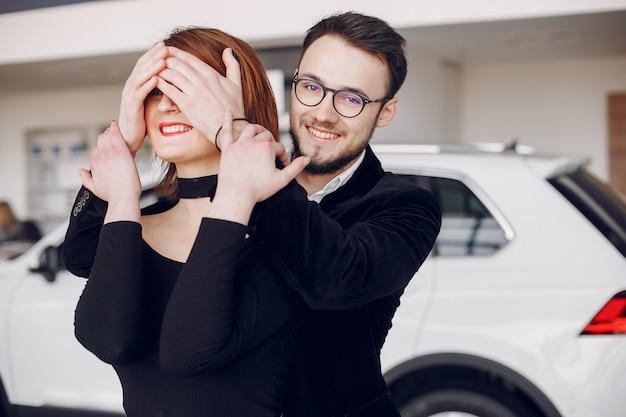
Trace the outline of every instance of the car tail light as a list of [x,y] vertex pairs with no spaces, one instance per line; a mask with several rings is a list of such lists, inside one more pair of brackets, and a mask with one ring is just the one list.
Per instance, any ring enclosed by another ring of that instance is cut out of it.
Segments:
[[621,334],[626,334],[626,291],[622,291],[609,300],[584,329],[581,333],[582,335]]

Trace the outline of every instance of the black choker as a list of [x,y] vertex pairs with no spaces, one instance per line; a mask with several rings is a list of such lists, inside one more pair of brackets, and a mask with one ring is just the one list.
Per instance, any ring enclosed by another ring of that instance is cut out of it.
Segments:
[[213,198],[217,184],[217,175],[211,175],[209,176],[194,178],[177,178],[178,190],[178,197],[181,199],[188,199],[209,197]]

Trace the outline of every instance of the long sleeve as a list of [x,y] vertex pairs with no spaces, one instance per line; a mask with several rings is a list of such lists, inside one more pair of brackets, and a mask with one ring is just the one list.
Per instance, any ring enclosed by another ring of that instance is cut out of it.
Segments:
[[[438,203],[431,193],[391,174],[383,174],[381,169],[379,177],[350,183],[323,199],[320,205],[308,201],[306,192],[294,181],[274,196],[259,205],[254,220],[257,227],[255,238],[259,239],[271,254],[275,263],[281,267],[290,287],[302,295],[310,308],[337,310],[350,309],[403,290],[430,252],[440,228],[441,216]],[[369,168],[368,175],[372,176],[377,172]]]
[[[109,204],[101,199],[84,187],[81,187],[75,199],[70,215],[64,243],[63,259],[66,267],[70,272],[79,277],[89,277],[97,249],[104,218]],[[159,199],[155,203],[141,209],[143,215],[162,212],[172,207],[176,203],[163,199]]]
[[256,346],[283,326],[293,315],[293,296],[278,276],[251,247],[252,243],[245,238],[247,228],[240,224],[214,219],[203,219],[198,235],[188,259],[178,278],[169,301],[161,329],[160,358],[161,369],[169,373],[181,376],[192,376],[204,371],[217,369]]
[[93,266],[75,312],[75,334],[80,343],[102,360],[108,363],[123,363],[132,359],[137,355],[146,331],[145,321],[145,294],[143,286],[143,267],[141,227],[137,222],[115,222],[102,226]]
[[65,267],[75,275],[82,277],[88,277],[95,259],[96,251],[103,222],[107,207],[107,203],[96,196],[84,187],[81,187],[77,195],[72,208],[69,219],[69,225],[65,237],[63,254]]

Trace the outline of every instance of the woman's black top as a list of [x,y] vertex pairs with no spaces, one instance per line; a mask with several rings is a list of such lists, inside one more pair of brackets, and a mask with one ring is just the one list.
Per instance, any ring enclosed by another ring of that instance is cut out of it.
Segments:
[[100,359],[113,365],[122,383],[125,411],[129,417],[208,416],[277,416],[281,414],[283,390],[294,347],[296,299],[259,251],[258,246],[246,236],[247,228],[237,223],[204,218],[194,245],[186,263],[177,262],[160,255],[143,241],[140,224],[126,221],[110,223],[102,227],[93,268],[75,313],[75,330],[77,339]]

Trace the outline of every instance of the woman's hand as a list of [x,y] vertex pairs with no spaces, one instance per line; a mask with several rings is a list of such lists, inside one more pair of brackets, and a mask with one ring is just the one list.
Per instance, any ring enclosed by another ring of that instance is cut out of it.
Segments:
[[168,49],[163,42],[159,42],[139,58],[131,74],[127,80],[123,89],[120,108],[119,125],[120,130],[132,154],[136,153],[142,145],[146,134],[146,128],[144,118],[144,102],[149,93],[156,87],[158,79],[157,75],[165,68]]
[[[222,58],[226,68],[226,78],[213,68],[193,55],[173,47],[167,47],[169,52],[166,62],[167,67],[159,73],[159,80],[157,87],[166,95],[175,102],[178,107],[185,115],[196,129],[213,142],[216,133],[222,124],[222,116],[226,109],[230,109],[238,117],[244,117],[240,67],[230,48],[223,50]],[[221,115],[213,118],[208,115]]]
[[[233,221],[243,224],[247,224],[255,204],[268,198],[284,187],[300,173],[311,160],[307,157],[299,157],[290,163],[284,146],[280,143],[275,141],[271,132],[259,125],[249,125],[243,130],[239,139],[235,141],[233,134],[232,114],[228,111],[224,119],[219,145],[222,150],[218,175],[218,187],[210,210],[209,217]],[[280,169],[275,165],[277,158],[286,168]]]
[[139,221],[140,213],[139,200],[142,190],[138,172],[132,155],[126,143],[120,133],[117,123],[113,121],[110,127],[98,136],[97,144],[92,153],[90,164],[90,171],[82,169],[79,172],[84,186],[100,198],[109,202],[105,219],[105,223],[122,220]]

